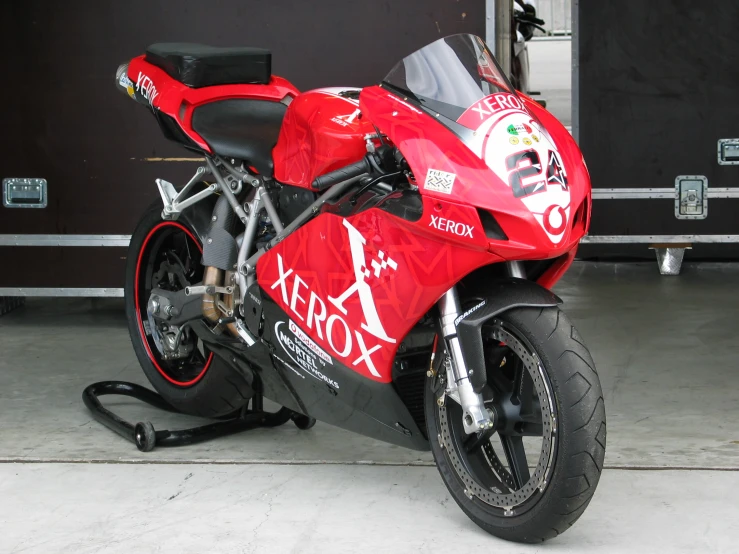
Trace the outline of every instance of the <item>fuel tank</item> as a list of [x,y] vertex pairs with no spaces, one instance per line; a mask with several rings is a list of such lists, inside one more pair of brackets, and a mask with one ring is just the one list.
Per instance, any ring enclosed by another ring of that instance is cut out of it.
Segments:
[[361,89],[348,87],[333,87],[313,90],[300,94],[289,104],[276,146],[273,150],[274,170],[275,179],[280,182],[300,187],[309,188],[316,177],[360,160],[367,153],[364,136],[376,133],[374,126],[361,112],[359,106],[359,94]]

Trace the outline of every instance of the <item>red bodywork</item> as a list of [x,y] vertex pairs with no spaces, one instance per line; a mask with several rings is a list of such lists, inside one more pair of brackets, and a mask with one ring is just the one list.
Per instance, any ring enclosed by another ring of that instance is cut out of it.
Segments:
[[[285,80],[275,76],[269,85],[234,85],[189,89],[139,57],[131,62],[128,75],[135,84],[150,78],[152,87],[146,97],[155,107],[174,118],[186,134],[207,152],[211,150],[191,127],[192,110],[205,103],[228,98],[291,99],[273,155],[276,181],[308,189],[315,177],[361,159],[366,152],[365,136],[379,130],[401,151],[410,166],[423,201],[423,216],[412,222],[375,207],[346,218],[330,213],[320,214],[263,255],[257,265],[258,283],[304,334],[308,343],[368,378],[382,382],[391,382],[394,356],[405,335],[448,289],[470,272],[485,265],[503,261],[557,259],[538,281],[551,288],[571,264],[579,241],[589,227],[590,181],[581,153],[567,130],[550,114],[529,98],[499,93],[482,100],[459,118],[458,123],[476,134],[471,147],[445,125],[380,86],[363,89],[359,103],[338,94],[346,89],[327,89],[300,93]],[[488,211],[503,230],[508,240],[488,239],[479,211]],[[528,160],[549,156],[537,169]]]
[[[547,133],[566,170],[568,186],[544,184],[541,195],[553,186],[555,194],[568,189],[568,219],[561,222],[562,232],[553,240],[547,232],[553,229],[537,220],[536,215],[486,163],[445,126],[381,87],[363,89],[359,103],[363,116],[377,126],[403,153],[410,165],[423,197],[423,217],[412,223],[375,207],[345,219],[328,213],[317,217],[260,258],[257,268],[258,282],[267,293],[320,348],[368,378],[383,382],[392,381],[392,364],[400,342],[421,317],[436,303],[442,294],[470,272],[482,266],[502,261],[558,258],[539,281],[550,288],[571,264],[579,241],[587,229],[590,200],[590,180],[576,144],[564,127],[534,102],[524,98],[525,108]],[[451,193],[426,190],[426,178],[431,168],[456,175]],[[489,240],[485,234],[477,208],[488,211],[502,227],[509,240]],[[340,167],[361,158],[359,150],[354,155],[347,138],[346,157],[334,165]],[[297,185],[309,186],[311,169],[304,169],[292,182]],[[326,127],[320,126],[300,131],[320,135]],[[373,324],[373,306],[382,327]],[[359,289],[366,287],[371,292],[363,299]],[[313,106],[325,121],[330,115]],[[282,136],[290,136],[295,131],[284,127]],[[291,163],[276,157],[277,172],[281,163]],[[310,145],[323,139],[313,135]],[[358,272],[356,257],[362,258]],[[382,260],[394,262],[383,267]]]
[[283,183],[308,188],[316,177],[361,159],[366,153],[364,136],[376,133],[373,125],[360,111],[358,101],[341,94],[359,90],[346,87],[321,89],[306,92],[297,97],[287,109],[277,144],[273,151],[275,179]]

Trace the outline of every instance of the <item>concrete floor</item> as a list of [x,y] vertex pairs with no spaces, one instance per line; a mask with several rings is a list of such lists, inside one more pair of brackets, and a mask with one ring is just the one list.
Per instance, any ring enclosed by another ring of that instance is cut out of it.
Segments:
[[685,552],[735,553],[739,530],[739,504],[735,500],[739,473],[695,471],[605,471],[592,504],[574,527],[558,538],[536,546],[508,543],[489,536],[468,520],[449,496],[434,467],[313,466],[309,467],[279,466],[11,464],[0,469],[0,523],[0,551],[7,553],[46,553],[65,554],[154,552],[189,553],[403,553],[413,552],[578,553],[651,554]]
[[[604,552],[649,552],[706,549],[735,553],[739,532],[735,491],[739,481],[739,379],[736,336],[739,326],[738,265],[718,264],[686,265],[680,278],[660,277],[655,263],[629,264],[577,263],[556,289],[595,357],[604,389],[609,429],[606,470],[592,505],[574,529],[538,550],[508,545],[480,533],[449,498],[428,455],[387,445],[322,424],[305,433],[290,425],[183,448],[143,453],[91,420],[79,397],[84,386],[98,379],[124,379],[145,383],[130,346],[120,301],[29,300],[26,307],[0,319],[0,552],[132,551],[136,550],[244,552],[324,552],[377,549],[404,552],[436,546],[488,546],[504,552],[577,551],[595,547]],[[132,420],[151,419],[157,428],[186,426],[196,420],[164,414],[124,399],[115,408]]]

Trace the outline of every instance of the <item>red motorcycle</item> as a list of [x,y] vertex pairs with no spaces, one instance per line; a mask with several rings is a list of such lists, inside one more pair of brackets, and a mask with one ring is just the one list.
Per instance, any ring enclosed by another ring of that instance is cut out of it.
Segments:
[[205,163],[179,191],[169,181],[156,180],[163,201],[149,209],[133,234],[127,270],[126,307],[134,349],[151,384],[175,407],[185,413],[218,417],[244,409],[251,399],[269,398],[288,409],[298,427],[309,428],[316,419],[404,447],[432,452],[443,480],[457,503],[473,521],[492,534],[515,541],[537,542],[564,532],[583,512],[595,491],[604,459],[606,430],[602,393],[591,355],[550,289],[570,266],[579,241],[588,229],[591,200],[589,177],[578,146],[560,123],[533,100],[515,91],[480,38],[457,34],[437,41],[404,58],[377,86],[325,88],[301,93],[286,80],[271,74],[269,51],[251,48],[217,48],[187,44],[157,44],[118,69],[117,84],[134,99],[151,110],[165,135],[204,157]]

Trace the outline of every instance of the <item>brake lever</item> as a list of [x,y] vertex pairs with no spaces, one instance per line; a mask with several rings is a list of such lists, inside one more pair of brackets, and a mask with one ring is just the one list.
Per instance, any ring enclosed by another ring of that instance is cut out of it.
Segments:
[[[363,193],[383,180],[387,178],[396,178],[402,174],[402,170],[397,172],[384,174],[378,177],[373,179],[361,187],[351,196],[349,200],[351,204],[355,204],[357,200]],[[389,192],[392,192],[392,186],[391,189]]]

